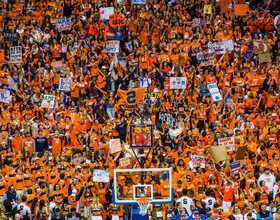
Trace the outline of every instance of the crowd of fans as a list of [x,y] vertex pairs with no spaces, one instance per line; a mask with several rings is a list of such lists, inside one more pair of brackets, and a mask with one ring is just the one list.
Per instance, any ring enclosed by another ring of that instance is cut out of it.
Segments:
[[[148,0],[143,4],[134,4],[129,0],[84,0],[80,1],[38,0],[2,0],[0,4],[0,79],[1,89],[10,91],[11,97],[9,103],[2,102],[0,106],[0,179],[1,219],[27,220],[33,218],[37,220],[74,218],[98,220],[105,219],[131,219],[130,206],[114,205],[112,197],[113,181],[113,170],[120,167],[119,159],[126,157],[124,151],[111,154],[109,147],[109,140],[119,138],[123,146],[129,143],[129,124],[152,124],[154,128],[154,144],[144,168],[173,167],[173,185],[175,197],[173,204],[152,204],[149,210],[150,219],[193,219],[280,220],[280,206],[279,150],[280,142],[279,76],[280,54],[280,0],[239,0],[227,1],[231,10],[234,4],[249,4],[249,12],[243,16],[236,16],[234,10],[222,11],[220,6],[225,0],[207,0],[203,1],[189,0]],[[227,160],[215,164],[210,154],[210,147],[218,145],[218,138],[235,137],[235,150],[230,152]],[[129,91],[145,87],[147,93],[161,93],[157,100],[135,100],[137,105],[132,108],[127,108],[125,101],[118,96],[117,90]],[[179,136],[171,136],[168,128],[160,129],[155,126],[157,111],[177,114],[174,129],[181,129]],[[113,7],[115,14],[124,14],[125,26],[112,27],[108,20],[100,20],[100,8]],[[215,53],[208,57],[208,44],[232,39],[234,49],[223,54]],[[237,148],[247,146],[245,157],[241,162],[241,172],[230,176],[229,164],[235,162]],[[213,83],[217,83],[223,100],[215,101],[199,88]],[[92,181],[92,172],[96,169],[110,171],[110,181],[106,183]],[[170,88],[170,77],[186,77],[186,89],[175,90]],[[22,46],[22,63],[11,63],[10,49],[14,46]],[[205,156],[206,167],[192,167],[189,163],[192,155]],[[109,39],[119,41],[119,53],[106,53],[106,43]],[[55,95],[55,103],[52,109],[41,107],[43,95]],[[58,31],[57,19],[71,18],[71,30]],[[70,91],[59,90],[60,78],[71,79]],[[254,45],[261,40],[265,46],[266,59],[255,51]],[[172,104],[182,98],[188,107],[181,111],[175,111]],[[40,28],[43,38],[38,40],[31,33]],[[52,64],[57,61],[62,61],[62,68],[58,70]],[[138,167],[136,159],[131,158],[129,167]],[[205,4],[210,5],[210,14],[203,13]]]

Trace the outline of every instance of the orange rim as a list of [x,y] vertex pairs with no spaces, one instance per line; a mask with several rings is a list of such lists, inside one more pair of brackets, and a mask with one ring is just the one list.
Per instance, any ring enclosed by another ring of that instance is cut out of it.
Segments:
[[142,197],[141,197],[138,199],[135,200],[137,201],[143,204],[144,203],[146,203],[152,200],[144,196]]

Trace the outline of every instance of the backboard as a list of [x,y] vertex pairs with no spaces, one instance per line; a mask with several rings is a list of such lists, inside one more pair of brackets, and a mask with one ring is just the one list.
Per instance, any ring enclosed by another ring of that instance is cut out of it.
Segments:
[[152,199],[152,204],[159,203],[172,203],[174,199],[172,184],[172,173],[171,168],[152,168],[148,169],[114,169],[114,179],[113,202],[115,204],[127,204],[129,205],[133,204],[137,204],[136,198],[138,200],[141,196],[145,196],[147,198]]

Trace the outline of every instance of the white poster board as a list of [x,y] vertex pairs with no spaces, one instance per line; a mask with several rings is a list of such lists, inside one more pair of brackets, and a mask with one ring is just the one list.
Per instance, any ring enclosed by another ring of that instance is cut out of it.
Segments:
[[10,63],[17,63],[21,64],[22,62],[22,47],[20,46],[13,46],[15,47],[10,47]]
[[109,143],[110,152],[113,154],[118,152],[122,150],[121,146],[120,139],[111,139]]
[[222,138],[218,139],[218,144],[220,145],[224,145],[226,148],[228,152],[234,151],[235,149],[235,138],[233,137],[224,137],[226,138]]
[[41,106],[43,108],[53,108],[55,104],[55,96],[51,95],[44,95],[43,98]]
[[114,7],[108,7],[104,8],[100,8],[100,20],[109,20],[109,16],[113,14],[114,14]]
[[0,89],[0,102],[6,103],[10,103],[11,99],[10,91],[8,90]]
[[208,43],[208,53],[215,53],[219,55],[227,53],[226,52],[225,43],[223,40],[222,42],[218,42],[212,43],[213,42]]
[[118,41],[107,41],[106,44],[106,52],[111,53],[117,53],[119,52],[119,48],[120,42]]
[[70,86],[72,82],[72,79],[70,78],[60,78],[59,89],[59,90],[66,91],[70,91]]
[[101,170],[93,170],[93,181],[96,182],[109,182],[110,180],[109,175],[109,171]]
[[170,89],[186,89],[186,86],[187,82],[186,84],[187,78],[185,77],[170,77]]
[[222,97],[220,93],[219,88],[218,88],[216,83],[212,83],[214,84],[209,84],[207,85],[210,93],[214,101],[218,101],[222,100]]

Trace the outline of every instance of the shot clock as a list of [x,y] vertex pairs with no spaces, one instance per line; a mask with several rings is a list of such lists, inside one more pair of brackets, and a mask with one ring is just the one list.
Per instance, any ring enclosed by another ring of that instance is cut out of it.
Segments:
[[135,148],[152,148],[153,146],[153,126],[151,125],[130,125],[130,147]]

